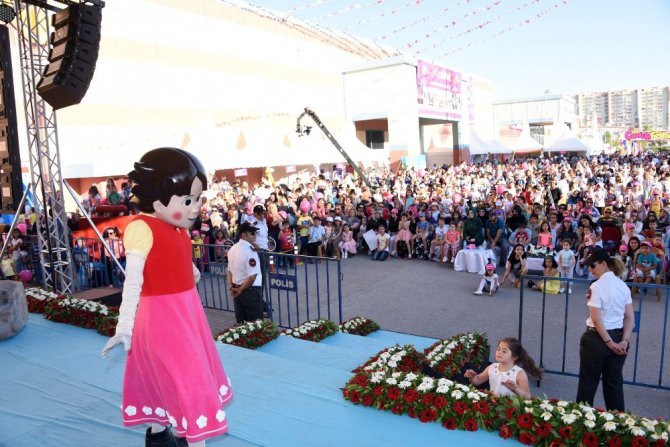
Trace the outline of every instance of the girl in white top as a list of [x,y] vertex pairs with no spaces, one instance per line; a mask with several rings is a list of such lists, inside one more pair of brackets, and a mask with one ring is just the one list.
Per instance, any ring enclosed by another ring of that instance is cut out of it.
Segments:
[[475,387],[488,380],[491,392],[499,396],[509,396],[518,395],[528,400],[532,398],[529,386],[528,377],[525,370],[539,379],[543,378],[541,371],[516,338],[508,337],[499,341],[495,354],[496,362],[488,366],[482,373],[478,374],[473,370],[467,370],[464,375]]

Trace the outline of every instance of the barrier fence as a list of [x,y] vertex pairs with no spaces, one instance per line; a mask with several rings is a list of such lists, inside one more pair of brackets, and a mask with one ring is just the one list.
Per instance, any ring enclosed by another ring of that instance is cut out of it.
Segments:
[[[518,338],[531,356],[545,372],[579,377],[579,343],[581,335],[585,331],[588,314],[586,291],[593,280],[548,277],[537,275],[521,276],[521,286],[519,296],[519,313]],[[626,283],[630,287],[635,287],[640,289],[633,301],[635,324],[631,338],[628,356],[623,370],[624,383],[647,387],[670,390],[670,365],[666,355],[666,348],[669,342],[668,325],[670,294],[670,285]],[[557,295],[542,291],[541,295],[529,296],[524,290],[527,280],[538,281],[548,280],[561,281],[564,292]]]
[[[342,274],[340,260],[331,258],[323,258],[259,251],[263,276],[263,296],[268,305],[268,317],[282,327],[292,327],[312,319],[326,318],[342,324]],[[118,268],[98,238],[74,238],[71,243],[72,259],[76,271],[74,290],[84,290],[100,287],[121,287],[125,278],[122,270]],[[201,279],[197,286],[204,307],[234,312],[233,298],[228,294],[226,246],[210,244],[192,246],[194,263],[201,273]],[[31,270],[34,282],[41,283],[41,269],[37,250],[36,237],[24,236],[26,253],[17,263],[17,270]],[[123,267],[125,267],[125,251],[122,240],[109,238],[105,240]]]
[[[342,276],[340,259],[323,258],[259,251],[259,255],[263,277],[263,296],[268,306],[267,312],[269,318],[281,327],[292,327],[312,319],[326,318],[342,324],[342,293],[341,282]],[[197,285],[204,307],[228,311],[234,311],[233,299],[229,294],[227,278],[227,260],[221,246],[213,245],[202,245],[203,252],[194,252],[194,260],[201,272],[201,280]]]

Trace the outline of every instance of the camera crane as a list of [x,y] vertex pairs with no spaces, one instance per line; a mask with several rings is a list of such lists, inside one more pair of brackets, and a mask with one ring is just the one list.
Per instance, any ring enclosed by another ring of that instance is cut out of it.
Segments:
[[308,108],[304,108],[304,111],[298,116],[297,121],[296,133],[300,136],[309,135],[311,131],[311,126],[301,126],[301,119],[307,114],[321,130],[324,134],[331,142],[340,153],[353,168],[358,175],[368,187],[371,187],[371,183],[368,179],[346,152],[332,134],[322,122],[315,112]]

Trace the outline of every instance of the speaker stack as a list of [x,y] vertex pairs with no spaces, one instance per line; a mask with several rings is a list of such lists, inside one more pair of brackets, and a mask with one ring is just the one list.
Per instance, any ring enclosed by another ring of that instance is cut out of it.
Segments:
[[94,74],[99,49],[101,20],[101,7],[95,5],[79,4],[73,4],[52,16],[52,25],[54,29],[51,35],[51,50],[48,58],[49,62],[37,87],[38,94],[55,110],[80,103],[86,93]]

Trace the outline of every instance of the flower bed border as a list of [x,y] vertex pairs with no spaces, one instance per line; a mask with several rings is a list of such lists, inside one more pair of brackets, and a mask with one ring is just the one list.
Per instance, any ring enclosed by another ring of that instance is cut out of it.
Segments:
[[228,344],[253,350],[266,344],[275,339],[279,336],[280,332],[277,326],[274,322],[260,319],[253,322],[247,322],[236,325],[220,332],[215,338],[216,341],[224,344]]
[[366,336],[380,329],[380,325],[373,321],[364,317],[354,317],[350,319],[339,325],[339,332],[362,336]]
[[294,328],[286,329],[281,332],[281,335],[314,342],[318,342],[338,332],[338,325],[331,320],[323,319],[316,319],[305,322]]
[[[516,438],[521,444],[553,447],[575,445],[591,447],[608,446],[665,447],[670,434],[670,421],[654,420],[627,413],[614,413],[581,404],[553,399],[547,400],[538,398],[526,401],[520,397],[498,397],[487,391],[483,393],[472,386],[457,383],[447,378],[435,379],[404,365],[403,360],[414,349],[410,346],[401,347],[397,345],[382,351],[354,370],[354,375],[342,390],[344,398],[353,403],[419,419],[422,423],[435,422],[450,430],[458,429],[472,431],[480,430],[495,431],[504,439]],[[438,345],[447,345],[457,337],[480,334],[462,334],[437,343],[424,352],[429,353]],[[393,366],[388,359],[402,351],[406,353]],[[462,363],[456,359],[452,359],[453,364]],[[452,372],[454,368],[447,368],[444,372]],[[476,352],[474,359],[481,354]]]

